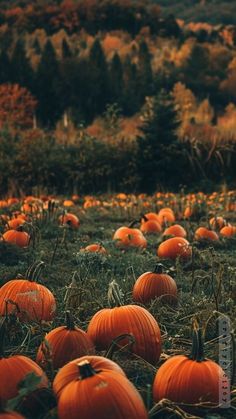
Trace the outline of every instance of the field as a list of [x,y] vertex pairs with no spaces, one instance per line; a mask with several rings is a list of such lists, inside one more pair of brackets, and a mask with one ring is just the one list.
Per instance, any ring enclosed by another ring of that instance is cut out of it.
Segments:
[[[37,281],[51,290],[56,299],[56,315],[52,321],[27,320],[20,308],[20,302],[8,301],[5,323],[7,332],[5,338],[5,356],[16,354],[26,355],[35,361],[38,348],[46,333],[54,328],[65,324],[65,312],[70,311],[76,325],[85,331],[95,313],[108,306],[107,292],[110,283],[115,280],[119,287],[124,305],[133,304],[132,291],[136,279],[145,272],[153,271],[158,263],[162,263],[164,272],[172,276],[176,282],[178,290],[178,302],[166,303],[165,298],[159,297],[146,304],[135,303],[147,309],[158,322],[162,337],[162,349],[158,363],[152,363],[137,355],[130,356],[130,343],[123,347],[117,341],[111,349],[96,351],[99,355],[111,357],[125,372],[129,379],[141,393],[150,418],[236,418],[235,349],[234,331],[236,326],[236,235],[228,237],[222,235],[217,217],[223,217],[223,223],[229,223],[234,226],[236,217],[236,191],[205,194],[170,194],[159,193],[151,196],[118,194],[95,197],[53,197],[29,198],[1,205],[1,230],[3,237],[13,213],[15,218],[21,213],[26,214],[22,229],[31,236],[29,247],[20,247],[3,239],[0,243],[0,286],[20,274],[24,277],[28,267],[41,261],[45,263]],[[153,381],[157,371],[170,357],[181,354],[189,356],[191,348],[192,324],[199,324],[204,333],[204,356],[220,363],[221,322],[227,319],[230,323],[229,338],[228,342],[231,380],[231,407],[227,409],[205,406],[199,402],[189,410],[186,405],[165,399],[155,404],[152,395]],[[175,222],[165,217],[162,221],[162,231],[158,234],[144,234],[147,240],[147,247],[120,246],[122,241],[113,240],[114,232],[122,226],[127,226],[134,220],[138,229],[143,214],[159,211],[167,206],[173,210]],[[32,376],[21,389],[21,394],[6,405],[30,418],[57,418],[56,401],[50,388],[39,393],[36,402],[25,401],[26,397],[38,383]],[[168,237],[163,237],[164,223],[168,225],[175,223],[181,224],[187,232],[187,237],[192,249],[191,257],[170,259],[157,257],[157,247]],[[196,229],[201,226],[209,227],[211,219],[211,227],[219,235],[217,240],[198,239],[195,235]],[[49,351],[44,365],[51,383],[57,371],[53,366]],[[75,214],[79,219],[79,227],[73,226],[73,222],[66,222],[67,213]],[[99,245],[97,253],[83,248],[94,243]],[[107,252],[99,251],[103,246]],[[0,300],[0,310],[3,305]]]

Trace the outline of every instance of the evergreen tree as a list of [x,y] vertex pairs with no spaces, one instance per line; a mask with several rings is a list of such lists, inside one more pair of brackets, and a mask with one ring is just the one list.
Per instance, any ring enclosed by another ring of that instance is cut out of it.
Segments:
[[143,117],[143,124],[140,128],[141,134],[137,139],[137,144],[138,148],[137,155],[138,168],[140,180],[140,190],[147,192],[153,192],[158,189],[163,187],[172,188],[178,185],[182,180],[182,175],[185,176],[185,170],[184,166],[187,162],[183,146],[179,141],[176,133],[179,126],[179,122],[177,116],[173,103],[166,91],[162,91],[153,98],[149,98],[146,105],[146,111]]
[[33,43],[33,46],[34,50],[37,55],[40,55],[42,51],[41,52],[41,48],[38,38],[36,37]]
[[139,92],[139,96],[140,104],[141,106],[144,101],[145,96],[150,96],[152,93],[152,89],[153,77],[151,63],[151,55],[149,51],[147,43],[144,41],[142,41],[139,46],[138,63],[138,70]]
[[23,87],[29,88],[30,89],[32,88],[34,73],[29,61],[26,55],[24,43],[22,39],[18,39],[13,52],[11,60],[11,69],[12,73],[11,76],[12,82],[16,83]]
[[45,45],[39,65],[36,73],[35,92],[34,92],[39,102],[37,112],[40,120],[44,126],[50,127],[54,126],[56,122],[60,117],[63,110],[63,106],[61,100],[61,81],[59,71],[59,66],[54,48],[50,40],[48,40]]
[[111,101],[112,103],[116,103],[120,106],[122,106],[122,99],[124,86],[122,62],[121,61],[118,53],[115,53],[113,57],[111,62],[110,73],[110,81]]
[[137,68],[136,64],[131,62],[131,60],[129,56],[127,56],[124,62],[124,85],[123,104],[122,109],[123,107],[124,114],[128,116],[132,115],[138,111],[139,111],[140,107],[139,99],[138,94],[138,79]]
[[11,65],[7,52],[3,50],[0,55],[0,84],[2,84],[13,81],[11,79],[12,72]]
[[109,89],[109,75],[108,68],[105,56],[99,40],[95,39],[90,51],[88,63],[89,69],[89,75],[90,81],[89,86],[89,90],[87,93],[87,108],[90,115],[88,116],[93,117],[104,112],[106,104],[110,102]]
[[62,59],[67,59],[72,57],[72,53],[69,45],[65,38],[63,38],[62,45]]

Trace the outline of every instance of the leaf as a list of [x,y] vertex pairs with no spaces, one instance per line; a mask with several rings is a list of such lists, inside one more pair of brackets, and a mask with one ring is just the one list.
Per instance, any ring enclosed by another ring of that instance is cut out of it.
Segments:
[[15,398],[8,400],[6,407],[8,410],[12,411],[16,410],[19,405],[25,396],[26,396],[36,390],[42,379],[42,378],[33,372],[28,374],[27,374],[23,380],[19,383],[18,388],[19,389],[18,394]]

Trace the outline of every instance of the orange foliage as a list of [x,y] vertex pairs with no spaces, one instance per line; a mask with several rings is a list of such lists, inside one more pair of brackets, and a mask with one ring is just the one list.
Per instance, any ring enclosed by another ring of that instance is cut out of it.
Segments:
[[104,39],[102,43],[102,46],[105,53],[107,56],[110,52],[115,51],[119,51],[122,45],[123,45],[122,41],[119,37],[108,34],[107,34]]

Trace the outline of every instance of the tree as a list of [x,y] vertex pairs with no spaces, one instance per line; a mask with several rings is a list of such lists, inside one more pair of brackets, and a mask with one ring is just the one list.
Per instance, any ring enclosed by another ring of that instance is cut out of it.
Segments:
[[11,127],[15,129],[23,129],[32,128],[33,124],[33,118],[37,104],[36,100],[26,88],[23,88],[17,84],[2,84],[0,87],[0,128],[3,128],[5,126]]
[[140,108],[140,104],[139,99],[137,94],[138,90],[138,83],[137,68],[136,64],[132,62],[129,56],[128,55],[125,59],[124,64],[124,85],[123,104],[122,109],[123,107],[124,114],[128,116],[132,115],[137,112]]
[[62,45],[62,59],[72,58],[70,57],[72,57],[72,53],[69,45],[65,38],[63,38]]
[[62,114],[63,109],[61,101],[60,94],[61,85],[60,80],[59,67],[55,51],[51,42],[48,40],[45,45],[39,65],[37,71],[36,76],[35,89],[35,93],[39,103],[37,113],[39,118],[43,125],[49,127],[53,127]]
[[11,76],[12,72],[11,65],[7,52],[4,50],[3,50],[0,55],[0,84],[11,82]]
[[112,103],[116,103],[120,106],[122,106],[122,99],[124,86],[123,73],[123,68],[122,63],[120,59],[119,53],[115,53],[113,57],[111,62],[110,73],[110,81],[111,101]]
[[178,140],[177,131],[179,124],[173,102],[169,94],[162,90],[158,95],[147,99],[146,105],[142,119],[144,124],[140,127],[141,134],[137,139],[138,152],[137,153],[138,168],[140,179],[140,190],[147,192],[153,192],[159,188],[165,187],[170,188],[177,185],[185,175],[184,170],[185,159],[183,158],[184,152],[184,148]]
[[12,82],[17,83],[21,86],[24,87],[31,89],[33,82],[33,78],[34,76],[32,68],[28,59],[26,56],[25,50],[24,43],[22,39],[18,39],[13,52],[11,60],[11,73],[12,71],[11,80]]
[[152,89],[153,77],[151,63],[151,55],[149,51],[147,43],[144,41],[142,41],[139,46],[138,61],[138,74],[139,86],[140,104],[143,104],[145,96],[150,96],[152,93]]

